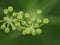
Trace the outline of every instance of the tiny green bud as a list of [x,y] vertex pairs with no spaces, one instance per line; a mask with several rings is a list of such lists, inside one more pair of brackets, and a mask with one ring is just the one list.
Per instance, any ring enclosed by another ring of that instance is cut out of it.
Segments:
[[24,31],[22,31],[22,35],[26,35],[26,32]]
[[6,27],[4,23],[2,26],[1,24],[1,29],[5,29]]
[[18,14],[15,12],[14,11],[12,15],[15,16]]
[[13,11],[13,7],[11,6],[9,6],[8,9],[9,12],[12,12]]
[[36,31],[39,35],[40,33],[41,35],[42,31],[41,29],[37,29]]
[[25,30],[26,34],[30,34],[30,30],[28,29]]
[[37,14],[41,14],[43,12],[40,10],[41,9],[37,10]]
[[37,19],[37,23],[41,23],[43,21],[41,19]]
[[23,17],[23,15],[18,15],[17,17],[18,19],[22,19]]
[[22,21],[22,25],[26,25],[26,21]]
[[6,17],[3,18],[4,21],[8,21],[8,18]]
[[16,30],[16,27],[14,26],[13,25],[12,30]]
[[35,18],[32,18],[31,21],[34,22],[35,20]]
[[10,32],[9,28],[5,28],[5,30],[3,30],[7,33]]
[[15,22],[15,26],[20,26],[20,23],[19,22]]
[[36,28],[40,27],[39,26],[39,24],[37,23],[33,26]]
[[24,13],[25,12],[21,11],[17,14],[19,15],[23,15]]
[[32,35],[35,36],[36,35],[36,31],[34,30],[32,30]]
[[8,14],[8,9],[5,9],[3,10],[4,14]]
[[47,24],[49,21],[47,18],[43,20],[43,23]]
[[28,21],[28,24],[31,25],[33,23],[30,21]]
[[25,18],[29,18],[29,13],[25,13]]

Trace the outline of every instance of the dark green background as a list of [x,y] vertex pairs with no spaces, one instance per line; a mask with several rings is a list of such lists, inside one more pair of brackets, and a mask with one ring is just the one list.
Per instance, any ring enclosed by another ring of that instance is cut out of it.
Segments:
[[40,8],[41,8],[43,12],[42,16],[45,17],[49,18],[50,22],[46,25],[45,25],[42,27],[41,27],[43,31],[44,32],[40,35],[34,36],[31,35],[27,36],[23,36],[19,33],[21,32],[16,31],[8,33],[9,34],[3,33],[5,32],[0,30],[0,45],[60,45],[60,0],[0,0],[0,19],[2,19],[4,15],[3,13],[3,9],[6,8],[11,5],[14,7],[15,11],[19,11],[22,10],[26,12],[27,11],[31,11],[31,10],[35,11]]

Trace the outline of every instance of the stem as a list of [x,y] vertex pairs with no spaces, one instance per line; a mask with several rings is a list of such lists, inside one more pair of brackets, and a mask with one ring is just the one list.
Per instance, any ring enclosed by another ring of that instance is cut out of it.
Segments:
[[43,22],[42,25],[41,23],[39,27],[43,26],[44,24]]
[[20,26],[21,29],[26,29],[26,27],[24,27]]
[[9,22],[7,25],[7,28],[9,28]]
[[14,27],[13,23],[10,22],[11,26]]

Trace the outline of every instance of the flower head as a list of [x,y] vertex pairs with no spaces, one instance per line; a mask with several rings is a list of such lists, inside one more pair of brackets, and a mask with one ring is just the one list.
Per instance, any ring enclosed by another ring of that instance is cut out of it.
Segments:
[[[10,32],[10,26],[13,31],[17,30],[20,31],[22,33],[22,35],[32,34],[34,37],[35,35],[40,34],[42,33],[42,30],[39,28],[45,24],[47,24],[49,22],[49,19],[47,18],[43,20],[39,18],[40,17],[35,15],[36,17],[31,17],[31,14],[27,12],[27,13],[24,13],[23,11],[15,12],[15,11],[13,11],[13,7],[12,6],[9,6],[8,8],[3,10],[4,14],[7,16],[3,17],[3,20],[1,22],[3,22],[3,24],[1,25],[1,29],[4,30],[6,33],[9,33]],[[37,10],[37,12],[36,11],[37,15],[39,15],[42,14],[42,10],[39,9],[39,10]],[[12,12],[12,13],[11,12]],[[10,14],[11,13],[11,14]]]

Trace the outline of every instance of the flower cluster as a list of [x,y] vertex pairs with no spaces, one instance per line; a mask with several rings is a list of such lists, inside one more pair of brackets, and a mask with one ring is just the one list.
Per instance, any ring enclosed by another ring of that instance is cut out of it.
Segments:
[[[7,16],[3,17],[3,20],[0,20],[0,23],[4,23],[0,26],[0,28],[6,32],[7,33],[11,31],[11,30],[15,31],[16,30],[20,31],[22,35],[26,35],[30,34],[34,35],[43,33],[41,32],[43,31],[39,28],[45,24],[47,24],[49,22],[48,18],[46,18],[43,20],[42,20],[39,18],[30,18],[30,14],[28,12],[26,13],[22,12],[24,11],[16,12],[15,12],[12,6],[7,7],[9,8],[3,10],[4,15],[5,15]],[[37,15],[41,15],[42,11],[41,10],[37,10],[36,14],[37,12]]]

